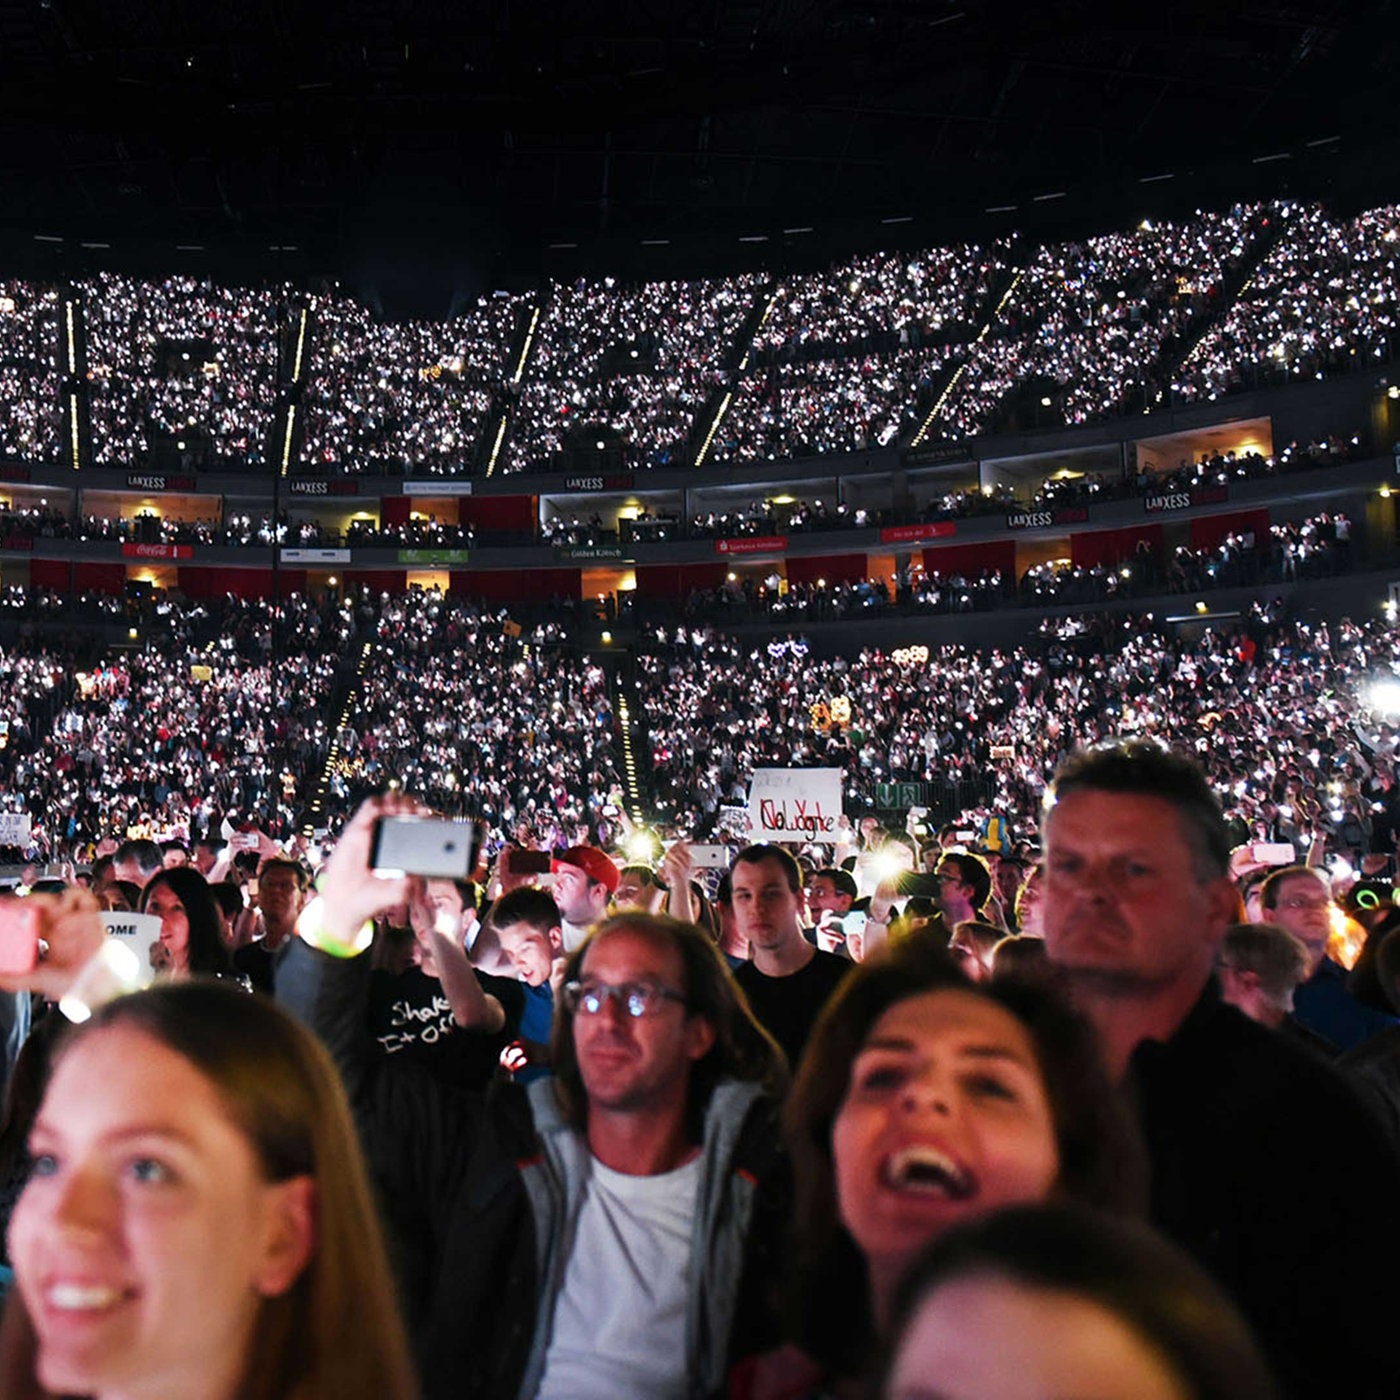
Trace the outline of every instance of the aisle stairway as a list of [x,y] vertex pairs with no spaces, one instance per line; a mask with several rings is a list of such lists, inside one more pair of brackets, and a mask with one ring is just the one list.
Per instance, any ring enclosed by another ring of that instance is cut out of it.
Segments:
[[304,803],[305,817],[302,833],[308,837],[326,825],[327,795],[331,781],[339,764],[346,759],[352,731],[348,730],[349,721],[358,704],[360,688],[371,656],[373,642],[364,639],[359,646],[358,656],[352,656],[341,668],[326,708],[326,716],[334,716],[331,741],[321,773],[313,780],[308,780],[307,788],[301,795]]
[[651,773],[650,742],[645,723],[645,712],[636,683],[634,658],[630,652],[619,651],[607,654],[610,688],[613,704],[614,724],[622,766],[625,809],[634,824],[640,825],[649,819],[647,814],[654,810],[654,793],[649,778]]
[[[1270,217],[1265,228],[1252,242],[1240,265],[1222,280],[1219,293],[1212,305],[1195,318],[1177,343],[1173,355],[1163,354],[1154,370],[1154,377],[1159,384],[1171,385],[1179,369],[1190,357],[1197,347],[1225,318],[1241,296],[1249,289],[1260,269],[1288,227],[1286,217]],[[1158,391],[1150,404],[1142,401],[1121,405],[1125,413],[1141,408],[1144,413],[1161,406],[1168,397],[1168,390]]]

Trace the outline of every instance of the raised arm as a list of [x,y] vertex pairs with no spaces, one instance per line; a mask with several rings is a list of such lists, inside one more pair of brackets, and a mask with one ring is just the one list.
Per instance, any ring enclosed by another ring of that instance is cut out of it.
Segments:
[[437,976],[452,1008],[454,1023],[463,1029],[491,1034],[504,1028],[507,1018],[501,1002],[483,990],[458,935],[458,921],[450,918],[440,924],[438,912],[427,898],[423,881],[414,881],[409,902],[409,918],[415,937],[424,956],[426,970]]
[[317,1033],[332,1054],[354,1104],[364,1093],[373,1051],[364,1013],[371,961],[362,955],[372,939],[365,935],[372,919],[405,899],[409,882],[404,878],[381,878],[371,870],[370,859],[374,825],[379,816],[418,810],[414,802],[393,794],[365,802],[347,825],[318,880],[320,891],[297,918],[298,935],[279,960],[275,974],[276,998]]

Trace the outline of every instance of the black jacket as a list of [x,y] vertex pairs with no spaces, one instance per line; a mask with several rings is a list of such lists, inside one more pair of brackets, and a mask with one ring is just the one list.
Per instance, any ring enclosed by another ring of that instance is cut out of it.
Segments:
[[1151,1160],[1153,1223],[1197,1256],[1242,1307],[1288,1396],[1356,1400],[1400,1397],[1400,1356],[1392,1334],[1400,1314],[1400,1160],[1380,1125],[1347,1082],[1331,1066],[1220,1002],[1212,983],[1169,1043],[1144,1042],[1133,1054],[1130,1075]]

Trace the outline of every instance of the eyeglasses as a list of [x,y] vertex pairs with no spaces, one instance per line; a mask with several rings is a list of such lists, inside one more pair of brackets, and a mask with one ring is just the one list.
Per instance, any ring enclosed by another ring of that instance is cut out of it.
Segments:
[[687,998],[680,993],[661,985],[645,982],[634,982],[617,985],[599,982],[583,982],[573,981],[565,984],[562,990],[563,1005],[570,1014],[580,1012],[589,1016],[599,1015],[609,1000],[614,1000],[632,1019],[659,1013],[666,1001],[673,1001],[687,1006]]
[[1328,897],[1311,898],[1295,895],[1284,897],[1278,901],[1278,906],[1293,911],[1320,909],[1328,907],[1332,902]]

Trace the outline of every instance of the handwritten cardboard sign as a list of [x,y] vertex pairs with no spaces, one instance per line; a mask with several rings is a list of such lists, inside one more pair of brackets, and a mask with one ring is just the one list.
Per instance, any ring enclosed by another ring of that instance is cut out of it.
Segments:
[[749,796],[750,836],[756,842],[834,842],[838,839],[837,826],[842,813],[842,769],[836,768],[781,769],[760,768],[753,770]]

